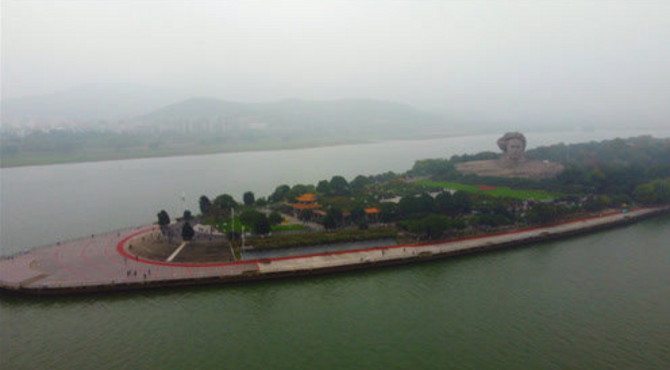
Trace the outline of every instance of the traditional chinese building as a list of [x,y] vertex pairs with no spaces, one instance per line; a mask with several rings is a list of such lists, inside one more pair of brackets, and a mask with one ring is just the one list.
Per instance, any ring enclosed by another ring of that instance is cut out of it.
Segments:
[[303,210],[313,210],[321,208],[321,205],[316,202],[316,198],[315,194],[311,193],[307,193],[295,198],[295,202],[293,203],[286,202],[285,205],[293,209],[294,212],[297,213]]

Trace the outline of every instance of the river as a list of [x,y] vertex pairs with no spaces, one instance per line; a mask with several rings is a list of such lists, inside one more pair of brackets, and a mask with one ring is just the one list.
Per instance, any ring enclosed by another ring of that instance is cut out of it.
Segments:
[[[293,368],[663,368],[670,368],[670,236],[670,218],[664,217],[617,230],[538,246],[456,259],[342,275],[238,285],[52,299],[0,296],[0,367],[7,368]],[[347,177],[410,169],[415,160],[495,149],[497,135],[410,141],[398,141],[324,148],[117,161],[1,169],[0,185],[2,254],[9,254],[42,244],[154,221],[156,212],[164,207],[173,216],[187,208],[197,211],[197,197],[230,193],[239,199],[247,189],[266,196],[279,184],[311,183],[338,174]],[[528,134],[529,147],[560,142],[581,142],[650,133],[662,138],[670,136],[668,129],[649,132],[608,132]]]

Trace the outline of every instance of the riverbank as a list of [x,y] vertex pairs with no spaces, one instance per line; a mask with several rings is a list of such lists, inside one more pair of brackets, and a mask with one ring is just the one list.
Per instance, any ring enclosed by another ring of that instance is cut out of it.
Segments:
[[585,218],[557,224],[502,233],[434,243],[395,245],[363,249],[246,261],[219,263],[176,263],[143,259],[128,253],[128,246],[135,240],[153,231],[154,227],[145,227],[89,237],[32,250],[21,254],[5,257],[0,262],[0,288],[4,291],[40,295],[88,293],[191,285],[214,284],[313,275],[408,263],[482,252],[531,244],[589,233],[625,225],[670,211],[670,206],[638,209],[625,213],[619,212]]
[[148,145],[137,147],[125,148],[124,150],[91,148],[76,150],[68,152],[28,152],[16,155],[4,155],[0,161],[0,168],[5,168],[80,163],[168,157],[198,156],[215,154],[304,149],[356,144],[364,144],[373,142],[364,138],[311,138],[307,139],[265,140],[260,141],[227,143],[218,145],[204,145],[200,142],[184,143],[176,145],[153,148]]
[[335,135],[311,137],[304,137],[262,138],[251,140],[242,140],[208,143],[204,139],[182,138],[184,142],[169,143],[156,146],[151,144],[154,140],[143,138],[140,145],[117,148],[91,144],[84,147],[66,151],[29,151],[3,155],[0,159],[0,168],[6,168],[96,162],[154,158],[212,155],[216,154],[290,150],[332,147],[347,145],[361,145],[400,140],[416,141],[439,138],[452,138],[477,135],[473,132],[451,131],[427,132],[422,131],[397,135]]

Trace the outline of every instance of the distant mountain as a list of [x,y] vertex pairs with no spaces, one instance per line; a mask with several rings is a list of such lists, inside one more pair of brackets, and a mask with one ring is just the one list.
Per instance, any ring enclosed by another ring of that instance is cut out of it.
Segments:
[[94,122],[101,120],[114,121],[140,115],[159,108],[171,102],[184,98],[183,94],[170,92],[164,89],[126,84],[118,84],[114,85],[106,84],[99,85],[91,84],[51,94],[6,99],[2,99],[2,122],[12,122],[41,121],[50,122],[63,121]]
[[324,101],[316,101],[293,99],[262,103],[245,103],[226,101],[213,98],[192,98],[184,100],[186,93],[169,89],[123,84],[87,85],[52,94],[6,99],[2,100],[2,125],[20,127],[25,125],[50,127],[73,124],[78,127],[90,127],[120,128],[124,130],[141,129],[152,131],[205,132],[224,132],[254,130],[265,130],[269,133],[280,131],[293,135],[318,136],[333,133],[352,134],[372,132],[381,134],[385,132],[404,133],[419,129],[441,126],[445,119],[402,103],[365,99],[348,99]]
[[186,127],[212,130],[254,128],[258,129],[323,131],[327,132],[333,130],[364,131],[384,129],[403,130],[442,124],[445,120],[432,114],[418,110],[406,104],[364,99],[349,99],[326,101],[313,101],[293,99],[267,103],[238,103],[209,98],[192,98],[157,110],[136,119],[144,125],[158,127],[164,130],[180,129]]

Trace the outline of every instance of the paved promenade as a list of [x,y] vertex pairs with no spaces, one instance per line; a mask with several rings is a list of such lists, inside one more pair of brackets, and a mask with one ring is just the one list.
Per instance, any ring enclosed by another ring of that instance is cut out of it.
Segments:
[[31,293],[58,293],[115,290],[183,284],[191,284],[246,280],[252,278],[266,278],[277,276],[301,275],[336,270],[342,270],[448,256],[541,241],[629,222],[656,213],[660,209],[638,209],[625,214],[618,212],[545,227],[528,229],[481,237],[466,238],[448,242],[401,245],[250,261],[204,264],[175,263],[138,258],[129,253],[127,248],[134,240],[154,231],[153,226],[93,236],[37,249],[0,259],[0,288]]

